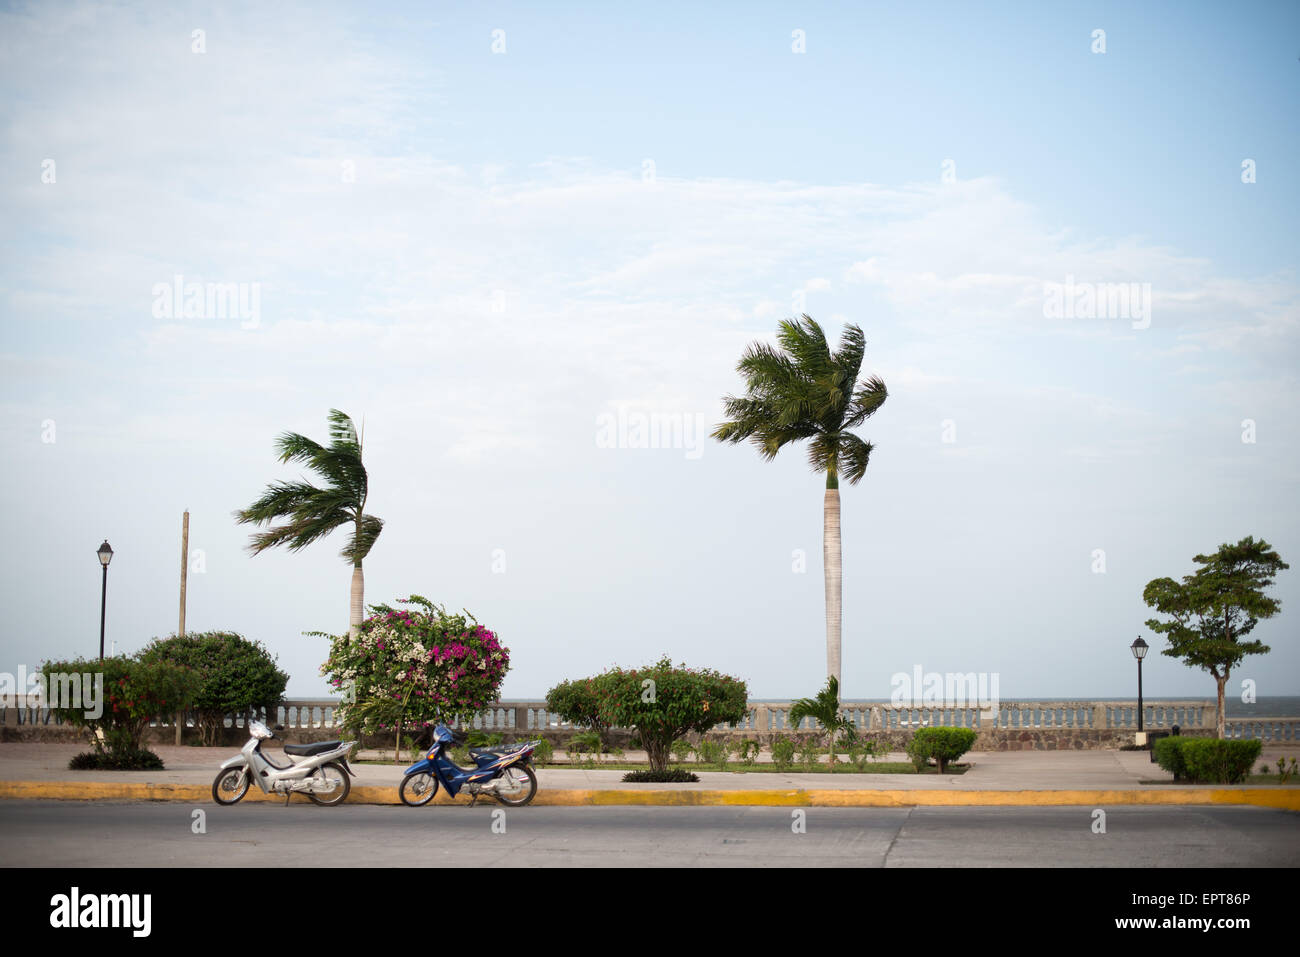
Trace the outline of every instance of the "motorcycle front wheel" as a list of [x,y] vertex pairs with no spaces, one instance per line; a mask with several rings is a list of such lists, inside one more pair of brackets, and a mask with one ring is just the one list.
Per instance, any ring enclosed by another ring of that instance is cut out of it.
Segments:
[[421,772],[408,775],[403,778],[399,791],[399,797],[405,805],[414,807],[423,806],[430,802],[437,792],[439,784],[437,777],[429,772]]
[[334,762],[330,762],[319,767],[309,776],[309,780],[316,782],[329,782],[334,784],[333,790],[327,793],[307,792],[309,798],[315,803],[322,806],[335,806],[345,801],[350,791],[350,785],[349,776],[342,766]]
[[251,779],[248,774],[246,768],[231,768],[222,770],[215,779],[212,788],[212,795],[217,804],[224,805],[232,805],[238,803],[247,793],[251,784]]
[[526,764],[516,764],[503,772],[494,795],[504,804],[511,806],[524,806],[531,802],[537,791],[536,775],[532,767]]

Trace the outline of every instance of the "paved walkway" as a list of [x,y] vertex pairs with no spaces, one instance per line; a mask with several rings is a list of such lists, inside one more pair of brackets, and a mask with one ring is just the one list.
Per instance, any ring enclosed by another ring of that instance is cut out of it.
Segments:
[[[1096,751],[1050,752],[972,752],[964,759],[971,769],[961,775],[775,772],[754,772],[706,770],[693,763],[682,765],[700,776],[699,784],[631,784],[621,781],[624,771],[550,766],[538,770],[539,798],[543,792],[672,791],[737,792],[741,791],[898,792],[1005,792],[1158,790],[1190,793],[1188,786],[1173,784],[1172,777],[1150,761],[1147,752]],[[69,771],[68,760],[85,747],[74,744],[34,743],[4,743],[0,745],[0,785],[10,785],[7,796],[16,796],[16,784],[59,783],[60,796],[74,797],[77,784],[161,785],[165,792],[209,788],[221,763],[238,752],[234,747],[213,748],[154,746],[167,770],[147,772]],[[396,791],[405,764],[354,764],[353,789]],[[1266,748],[1261,760],[1273,764],[1278,756],[1296,756],[1297,748]],[[101,788],[87,787],[87,797],[105,794]],[[628,752],[628,760],[644,759],[644,753]],[[884,760],[905,761],[907,756],[895,753]],[[365,752],[362,757],[379,757],[379,752]],[[383,759],[391,761],[391,751]]]

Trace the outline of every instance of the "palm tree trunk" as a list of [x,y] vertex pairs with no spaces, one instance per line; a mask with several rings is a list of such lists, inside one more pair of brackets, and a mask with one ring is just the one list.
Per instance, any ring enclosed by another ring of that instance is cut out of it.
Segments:
[[359,635],[360,626],[363,620],[364,600],[364,577],[361,563],[357,562],[354,567],[351,585],[351,596],[349,637],[354,639]]
[[824,497],[824,562],[828,677],[835,677],[838,685],[842,686],[841,673],[842,585],[840,504],[838,487],[830,487],[835,476],[828,474],[828,484]]

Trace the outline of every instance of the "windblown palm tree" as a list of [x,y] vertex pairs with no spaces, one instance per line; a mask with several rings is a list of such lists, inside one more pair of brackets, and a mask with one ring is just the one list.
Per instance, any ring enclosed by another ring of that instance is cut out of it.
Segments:
[[735,444],[748,438],[766,460],[772,460],[787,443],[809,439],[809,461],[815,471],[827,473],[824,501],[824,553],[828,676],[835,678],[837,691],[841,676],[842,582],[839,483],[840,475],[855,485],[865,473],[873,446],[851,432],[879,409],[888,396],[884,382],[874,375],[859,385],[857,379],[865,351],[865,339],[859,326],[847,325],[837,350],[832,353],[820,326],[806,314],[799,320],[782,320],[777,336],[779,349],[760,342],[749,345],[736,368],[747,379],[748,391],[744,398],[724,397],[724,408],[730,420],[719,425],[711,435],[718,440]]
[[367,474],[362,462],[362,446],[351,418],[336,409],[329,413],[331,443],[327,448],[297,433],[284,433],[275,442],[281,463],[301,462],[326,481],[323,488],[306,481],[270,483],[262,497],[247,509],[234,512],[238,523],[267,524],[284,519],[284,523],[253,534],[249,547],[253,554],[283,544],[295,552],[341,527],[351,526],[351,531],[341,556],[354,564],[351,588],[350,633],[355,638],[363,619],[364,603],[363,561],[383,528],[382,519],[363,513],[368,491]]

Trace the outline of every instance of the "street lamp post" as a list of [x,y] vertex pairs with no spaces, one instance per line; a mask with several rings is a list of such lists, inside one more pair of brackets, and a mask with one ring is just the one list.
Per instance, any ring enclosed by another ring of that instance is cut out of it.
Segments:
[[106,539],[98,550],[97,555],[102,566],[103,572],[101,599],[101,627],[99,657],[102,662],[104,655],[105,616],[106,608],[106,590],[107,572],[109,564],[113,555],[113,551]]
[[1143,718],[1142,662],[1149,648],[1148,644],[1139,636],[1130,647],[1132,652],[1138,663],[1138,700],[1137,731],[1141,735],[1144,731]]

